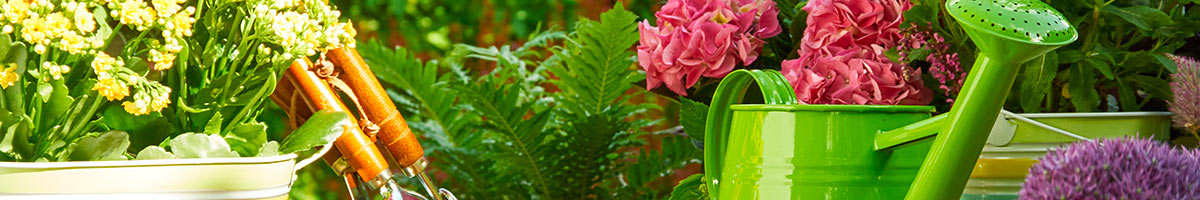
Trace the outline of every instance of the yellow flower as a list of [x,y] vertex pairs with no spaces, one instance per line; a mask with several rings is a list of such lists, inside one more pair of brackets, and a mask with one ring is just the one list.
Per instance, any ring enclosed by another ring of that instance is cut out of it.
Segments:
[[44,54],[46,51],[47,50],[45,45],[39,43],[35,45],[34,49],[35,53],[40,54]]
[[92,69],[98,74],[105,73],[112,69],[113,65],[117,63],[116,59],[110,56],[103,52],[100,52],[96,54],[94,59],[91,64]]
[[145,101],[138,99],[132,102],[128,101],[123,102],[122,104],[124,108],[125,111],[136,116],[145,115],[143,114],[147,114],[151,111],[147,108]]
[[153,63],[152,69],[160,71],[169,69],[173,66],[173,62],[175,59],[175,54],[168,52],[164,52],[157,49],[151,49],[149,52],[149,61]]
[[302,3],[298,0],[274,0],[272,3],[272,7],[278,9],[288,8],[298,6]]
[[47,16],[45,22],[49,27],[48,31],[49,38],[60,38],[66,32],[70,31],[72,21],[63,16],[62,12],[56,12]]
[[109,76],[106,78],[102,78],[93,86],[92,90],[97,91],[109,101],[119,100],[124,98],[129,95],[129,89],[127,84],[118,79],[114,77]]
[[126,112],[135,115],[141,115],[159,111],[170,104],[169,95],[170,89],[163,85],[159,84],[156,82],[141,82],[145,86],[134,95],[132,100],[123,102],[122,104]]
[[9,66],[4,68],[2,72],[0,72],[0,88],[6,89],[10,86],[15,84],[19,78],[20,74],[14,72],[17,67],[15,63],[10,63]]
[[74,21],[74,25],[83,33],[90,33],[96,29],[96,23],[93,15],[84,4],[78,4],[75,9],[73,15]]
[[14,22],[20,22],[30,15],[29,4],[24,0],[8,0],[4,5],[0,5],[0,11],[3,11],[3,16],[7,21]]
[[177,12],[183,8],[178,4],[184,2],[173,0],[151,0],[151,4],[156,12],[157,16],[161,18],[165,18],[169,17],[173,15]]
[[29,18],[22,21],[22,25],[24,26],[21,30],[21,34],[23,39],[29,43],[40,44],[48,43],[48,36],[49,28],[44,19],[38,18]]
[[82,36],[79,35],[74,32],[66,32],[62,37],[60,48],[72,54],[77,54],[84,49],[89,47],[90,43]]
[[170,89],[165,87],[159,87],[160,90],[156,93],[155,97],[153,97],[149,104],[149,109],[156,111],[160,111],[167,106],[170,102],[169,95]]
[[192,36],[192,27],[195,21],[192,17],[195,11],[195,7],[187,7],[184,11],[177,14],[168,18],[164,26],[166,31],[173,33],[173,35],[164,34],[164,37]]
[[59,65],[49,62],[43,62],[41,68],[46,72],[50,74],[53,79],[61,79],[63,74],[68,73],[70,69],[68,66],[64,65]]
[[116,15],[120,17],[120,23],[135,26],[139,31],[143,31],[153,24],[154,20],[152,9],[148,7],[145,3],[140,0],[126,0],[118,6],[120,6],[119,11],[115,10]]

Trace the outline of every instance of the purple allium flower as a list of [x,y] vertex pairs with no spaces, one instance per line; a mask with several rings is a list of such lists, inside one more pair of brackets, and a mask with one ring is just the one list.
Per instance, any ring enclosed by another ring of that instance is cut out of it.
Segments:
[[943,90],[945,95],[948,97],[946,101],[952,103],[954,98],[960,90],[965,79],[966,73],[959,63],[958,53],[949,51],[951,44],[946,41],[944,37],[926,27],[918,26],[912,26],[902,31],[902,35],[896,48],[899,52],[901,64],[908,65],[910,51],[921,49],[929,51],[924,60],[931,64],[928,70],[932,77],[936,79],[939,83],[939,88]]
[[1172,55],[1166,55],[1177,63],[1178,68],[1177,72],[1171,75],[1173,81],[1170,84],[1174,97],[1169,110],[1175,114],[1173,117],[1174,126],[1183,128],[1195,136],[1200,130],[1200,63],[1194,59],[1185,57]]
[[1031,167],[1019,196],[1023,199],[1200,199],[1200,154],[1195,150],[1173,148],[1165,144],[1147,139],[1125,138],[1114,138],[1088,142],[1076,142],[1050,152]]

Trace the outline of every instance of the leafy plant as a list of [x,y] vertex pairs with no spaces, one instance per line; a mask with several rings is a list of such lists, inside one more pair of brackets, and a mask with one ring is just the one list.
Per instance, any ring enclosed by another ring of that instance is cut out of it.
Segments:
[[[423,63],[403,49],[392,50],[376,42],[363,43],[359,51],[389,90],[416,132],[429,140],[424,144],[434,160],[431,166],[450,176],[438,185],[449,188],[462,198],[515,199],[539,198],[560,199],[593,198],[607,199],[662,196],[653,191],[645,191],[641,185],[697,157],[695,148],[685,139],[665,139],[662,151],[648,150],[630,152],[622,149],[641,146],[646,142],[639,137],[648,135],[642,130],[657,122],[633,117],[657,107],[633,102],[629,99],[640,94],[632,86],[644,76],[634,69],[631,47],[637,40],[635,15],[619,7],[602,14],[599,21],[581,20],[570,35],[554,31],[540,32],[519,48],[506,46],[483,48],[459,44],[446,58]],[[487,74],[471,75],[460,68],[469,58],[496,62],[496,68]],[[550,46],[550,40],[564,40],[565,46]],[[684,138],[681,134],[659,137]]]
[[[267,141],[266,125],[255,120],[288,61],[353,42],[352,31],[338,21],[338,13],[322,1],[243,1],[205,0],[183,1],[147,1],[135,0],[93,1],[67,0],[62,1],[11,1],[3,5],[4,13],[0,19],[0,59],[0,86],[5,91],[0,106],[0,137],[10,141],[0,153],[0,161],[69,161],[141,159],[182,157],[248,157],[268,152],[275,155],[280,144]],[[293,145],[332,141],[329,137],[306,138]],[[307,134],[326,136],[333,133],[317,131],[296,136],[315,137]],[[129,150],[144,152],[148,155],[134,157]],[[286,139],[283,147],[290,147]]]
[[1180,49],[1200,31],[1200,12],[1194,1],[1158,0],[1148,1],[1121,0],[1089,0],[1085,1],[1047,1],[1064,14],[1079,31],[1079,39],[1074,43],[1050,53],[1025,65],[1017,85],[1013,87],[1014,101],[1008,101],[1006,109],[1028,112],[1072,112],[1162,110],[1166,110],[1166,101],[1172,97],[1167,81],[1168,74],[1176,70],[1173,63],[1162,54],[1182,51],[1197,51],[1193,49]]

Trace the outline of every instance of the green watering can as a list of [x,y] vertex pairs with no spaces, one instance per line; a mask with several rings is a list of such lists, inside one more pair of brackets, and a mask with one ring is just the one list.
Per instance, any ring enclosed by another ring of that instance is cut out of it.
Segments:
[[[782,75],[775,71],[739,70],[728,74],[717,88],[708,113],[705,140],[705,182],[710,197],[718,199],[900,199],[959,199],[971,172],[1018,71],[1021,64],[1074,41],[1078,33],[1059,12],[1039,0],[949,0],[945,7],[972,39],[980,51],[959,95],[950,111],[941,115],[929,117],[934,108],[926,106],[799,105],[792,89]],[[739,104],[752,82],[757,82],[765,104]]]

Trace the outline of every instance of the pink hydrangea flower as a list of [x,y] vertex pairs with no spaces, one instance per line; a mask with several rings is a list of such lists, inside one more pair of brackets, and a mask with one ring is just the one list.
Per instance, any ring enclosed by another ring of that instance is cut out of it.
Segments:
[[899,26],[903,20],[903,12],[912,7],[911,3],[905,0],[810,0],[803,9],[808,13],[807,26],[801,43],[800,56],[807,56],[830,55],[835,52],[824,51],[826,47],[833,46],[845,48],[853,46],[867,46],[876,44],[888,47],[893,46],[901,37]]
[[658,27],[645,22],[639,23],[640,42],[637,48],[639,65],[647,72],[647,88],[652,89],[664,84],[673,92],[686,96],[686,89],[691,87],[702,77],[722,77],[731,71],[737,64],[746,65],[752,63],[757,59],[765,38],[773,37],[781,32],[776,16],[778,12],[773,1],[765,0],[670,0],[656,14]]
[[910,105],[918,105],[927,104],[932,100],[931,91],[921,86],[920,71],[908,69],[902,65],[890,62],[882,53],[887,49],[877,45],[872,45],[866,48],[855,46],[845,50],[835,46],[827,49],[837,53],[829,56],[816,57],[807,64],[800,60],[787,60],[782,63],[782,72],[794,88],[799,102],[807,104],[822,104],[895,105],[899,104]]
[[896,104],[915,105],[928,104],[932,99],[932,91],[922,85],[920,71],[911,69],[904,65],[893,63],[883,53],[888,47],[895,46],[901,37],[899,25],[903,20],[902,13],[912,6],[908,1],[900,0],[811,0],[803,9],[808,12],[807,27],[799,49],[800,57],[794,60],[785,60],[782,64],[782,71],[793,87],[801,103],[810,104]]

